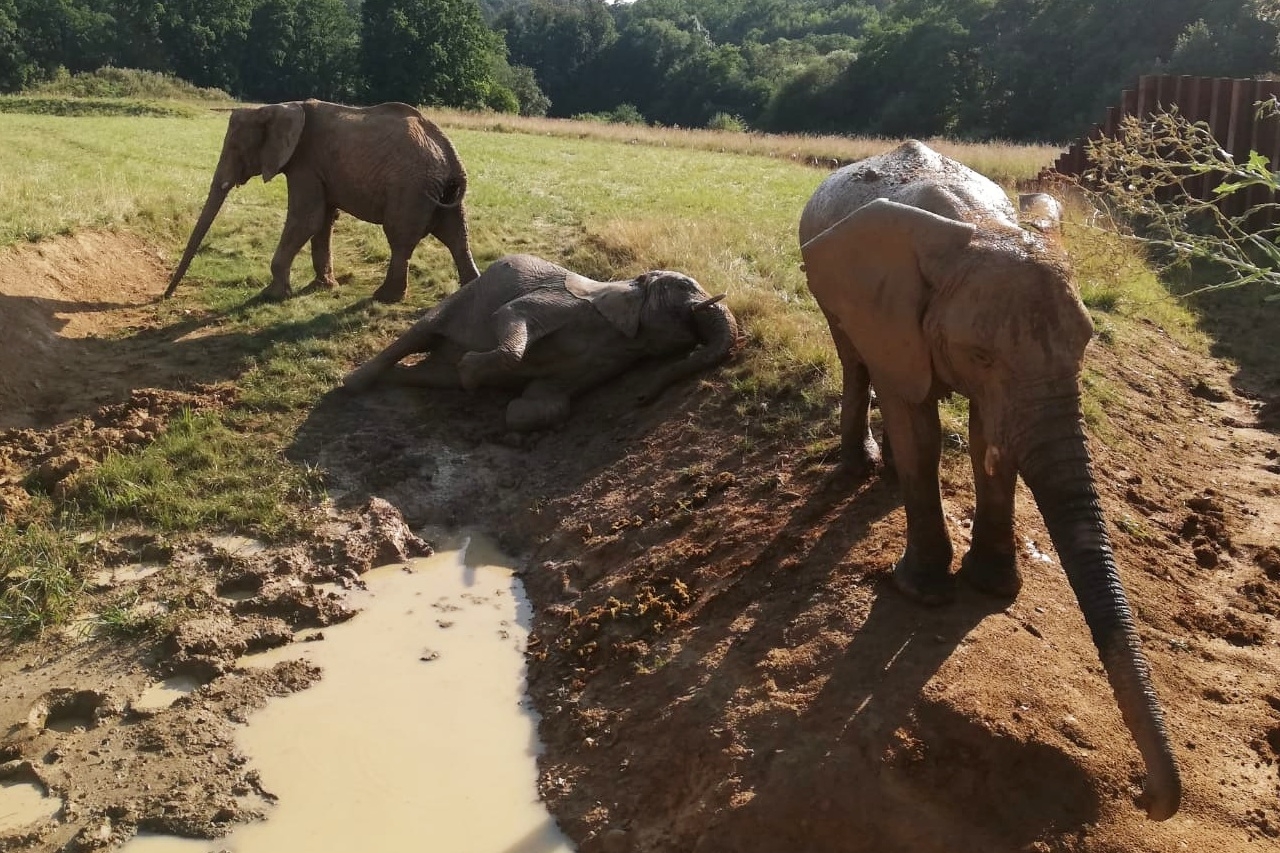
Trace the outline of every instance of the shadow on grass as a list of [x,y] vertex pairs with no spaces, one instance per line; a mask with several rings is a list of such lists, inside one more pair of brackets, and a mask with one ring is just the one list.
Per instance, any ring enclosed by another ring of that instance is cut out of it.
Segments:
[[1268,301],[1267,297],[1276,295],[1274,291],[1255,285],[1205,292],[1189,298],[1190,305],[1198,317],[1200,326],[1213,340],[1211,351],[1214,356],[1232,361],[1238,366],[1232,383],[1236,392],[1262,402],[1259,419],[1263,427],[1273,432],[1280,432],[1280,344],[1276,335],[1280,327],[1280,299]]
[[334,333],[346,317],[363,311],[366,299],[303,319],[271,323],[253,331],[221,328],[245,316],[257,303],[253,300],[225,311],[195,314],[168,325],[144,328],[120,336],[70,338],[58,334],[68,322],[63,315],[124,307],[113,303],[79,302],[0,294],[0,316],[5,322],[0,339],[0,428],[44,427],[71,418],[89,415],[100,406],[125,401],[133,389],[148,387],[177,390],[235,379],[251,364],[281,342],[325,337]]

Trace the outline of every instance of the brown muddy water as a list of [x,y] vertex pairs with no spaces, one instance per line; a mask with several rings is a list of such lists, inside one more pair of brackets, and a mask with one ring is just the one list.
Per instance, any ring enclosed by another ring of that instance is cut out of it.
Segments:
[[61,799],[47,795],[41,785],[19,781],[2,781],[0,785],[0,833],[18,830],[38,823],[56,814],[62,807]]
[[237,740],[277,802],[265,809],[265,820],[244,825],[222,840],[204,841],[141,835],[121,848],[128,853],[206,853],[215,849],[242,853],[288,853],[440,851],[451,853],[571,853],[572,849],[550,817],[536,793],[537,717],[525,701],[525,651],[531,611],[509,561],[482,541],[469,538],[452,551],[366,573],[367,591],[351,592],[349,602],[363,612],[350,622],[325,628],[323,641],[300,643],[243,659],[245,666],[267,665],[291,657],[305,658],[323,669],[323,678],[308,690],[272,701],[252,716]]

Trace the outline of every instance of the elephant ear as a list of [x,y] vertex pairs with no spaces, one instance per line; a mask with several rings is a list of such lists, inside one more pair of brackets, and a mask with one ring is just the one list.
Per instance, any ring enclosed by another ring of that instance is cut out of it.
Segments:
[[809,288],[826,313],[834,317],[868,367],[877,390],[918,404],[927,398],[932,382],[931,355],[922,327],[932,283],[958,262],[976,227],[889,200],[878,199],[864,205],[801,246]]
[[264,181],[269,181],[281,172],[293,154],[299,142],[305,123],[305,114],[301,103],[291,102],[271,105],[260,108],[264,117],[264,136],[262,154],[262,177]]
[[566,275],[565,288],[575,297],[589,301],[597,311],[628,338],[635,337],[638,331],[641,311],[644,299],[644,290],[633,282],[598,282],[571,272]]

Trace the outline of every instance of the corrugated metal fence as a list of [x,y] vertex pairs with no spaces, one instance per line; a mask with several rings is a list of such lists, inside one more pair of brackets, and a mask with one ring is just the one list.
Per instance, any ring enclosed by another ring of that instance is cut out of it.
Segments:
[[[1141,76],[1136,88],[1123,90],[1119,104],[1108,108],[1104,121],[1092,127],[1085,137],[1074,142],[1041,177],[1050,177],[1053,173],[1078,178],[1088,169],[1087,144],[1090,139],[1115,136],[1125,116],[1145,117],[1175,105],[1182,116],[1192,122],[1205,122],[1220,145],[1237,163],[1246,161],[1252,150],[1270,158],[1270,169],[1280,171],[1280,117],[1273,115],[1258,120],[1254,104],[1280,95],[1280,80],[1264,80],[1162,75]],[[1254,188],[1247,193],[1237,192],[1223,202],[1222,211],[1228,215],[1238,215],[1250,207],[1272,200],[1273,194],[1262,188]],[[1211,200],[1216,183],[1197,181],[1189,189],[1199,198]],[[1269,219],[1273,222],[1278,218],[1274,211]]]

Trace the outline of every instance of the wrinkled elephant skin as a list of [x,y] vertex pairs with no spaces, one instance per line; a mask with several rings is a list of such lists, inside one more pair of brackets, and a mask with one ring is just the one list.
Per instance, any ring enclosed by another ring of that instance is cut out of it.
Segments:
[[[506,426],[521,432],[553,426],[568,417],[571,397],[620,374],[644,358],[680,357],[660,368],[637,402],[646,402],[672,383],[724,361],[738,345],[738,328],[734,316],[718,297],[711,297],[690,277],[670,271],[651,271],[626,281],[597,282],[529,254],[501,257],[475,281],[445,298],[382,352],[344,377],[345,388],[361,392],[382,378],[401,384],[445,388],[514,388],[523,392],[507,406]],[[414,353],[427,353],[416,365],[400,366],[399,361]]]
[[207,199],[164,295],[173,294],[231,189],[260,174],[265,182],[284,173],[289,188],[286,221],[271,266],[272,282],[261,295],[268,300],[291,296],[290,267],[299,250],[310,240],[315,277],[310,286],[328,288],[336,285],[332,270],[331,234],[340,211],[383,227],[391,252],[385,280],[373,297],[382,302],[398,302],[405,296],[409,260],[421,239],[433,234],[450,250],[463,285],[479,275],[471,253],[464,204],[467,176],[454,148],[442,131],[413,107],[397,102],[359,108],[311,100],[233,110]]
[[879,448],[868,427],[870,387],[874,386],[907,513],[906,549],[894,568],[894,581],[903,592],[926,603],[943,603],[953,595],[952,548],[943,514],[939,482],[941,434],[937,400],[954,390],[970,399],[969,434],[976,498],[971,544],[957,575],[984,592],[1011,599],[1021,587],[1014,536],[1014,487],[1020,474],[1035,498],[1098,649],[1124,719],[1146,763],[1148,777],[1142,800],[1151,819],[1165,820],[1178,810],[1181,793],[1179,773],[1113,554],[1093,478],[1081,411],[1079,376],[1093,324],[1079,298],[1059,236],[1060,205],[1041,193],[1021,199],[1026,230],[1004,191],[986,178],[912,140],[893,150],[836,171],[818,187],[802,213],[799,234],[809,287],[827,318],[843,368],[842,463],[854,476],[865,476],[880,464]]

